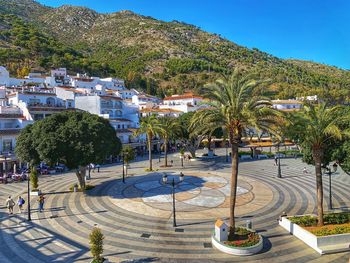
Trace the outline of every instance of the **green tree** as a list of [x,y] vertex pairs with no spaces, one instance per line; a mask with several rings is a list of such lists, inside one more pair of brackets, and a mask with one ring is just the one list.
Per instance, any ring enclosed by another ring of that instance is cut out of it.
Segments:
[[165,156],[164,160],[165,162],[164,164],[166,168],[168,165],[168,145],[170,140],[172,139],[176,139],[179,135],[181,131],[179,123],[177,119],[173,117],[163,117],[159,119],[159,124],[160,128],[159,133],[160,137],[163,138],[164,142],[164,152]]
[[23,129],[22,129],[20,134],[17,139],[16,143],[15,152],[16,156],[23,162],[27,163],[32,167],[40,164],[40,159],[39,155],[34,146],[34,142],[36,138],[32,135],[33,125],[28,125]]
[[330,158],[325,158],[326,145],[332,140],[340,140],[344,137],[344,132],[341,128],[344,122],[350,122],[350,117],[349,112],[344,112],[343,108],[339,106],[329,107],[324,103],[319,105],[305,104],[303,110],[295,114],[291,115],[290,130],[290,136],[293,137],[304,147],[305,151],[311,152],[312,160],[315,166],[316,182],[317,203],[318,223],[319,227],[324,225],[323,214],[323,188],[321,168],[323,164],[328,164],[322,162]]
[[140,126],[138,130],[136,131],[135,135],[139,135],[146,134],[148,148],[149,154],[149,170],[151,171],[153,170],[152,163],[152,142],[153,138],[159,134],[160,130],[159,122],[155,115],[151,115],[146,117],[141,118],[140,122]]
[[178,120],[180,124],[181,130],[180,136],[179,137],[185,149],[190,152],[192,158],[196,158],[196,151],[198,148],[203,138],[203,136],[192,131],[194,130],[190,127],[192,116],[193,118],[194,112],[189,112],[183,114],[179,116]]
[[90,250],[94,260],[93,259],[93,263],[102,263],[103,261],[102,255],[103,251],[103,244],[104,236],[100,229],[96,227],[95,226],[89,236]]
[[91,163],[101,163],[108,157],[112,155],[116,155],[120,152],[121,144],[113,128],[107,120],[95,115],[85,112],[79,112],[68,111],[55,114],[40,121],[35,122],[32,126],[23,130],[19,136],[16,146],[16,154],[21,161],[31,161],[35,163],[38,159],[50,164],[63,163],[70,169],[75,169],[76,173],[81,189],[85,189],[85,180],[86,166]]
[[253,90],[260,83],[253,79],[251,75],[245,75],[237,70],[232,75],[218,80],[213,84],[206,85],[202,91],[202,94],[211,101],[210,107],[196,112],[193,117],[191,123],[191,128],[201,127],[204,125],[211,127],[212,129],[219,128],[224,128],[228,135],[231,146],[232,158],[232,167],[230,197],[230,237],[233,237],[235,226],[235,211],[237,187],[238,165],[239,158],[238,153],[239,146],[242,137],[246,129],[253,127],[258,130],[271,130],[271,125],[275,124],[279,115],[277,111],[272,108],[269,100],[253,96]]

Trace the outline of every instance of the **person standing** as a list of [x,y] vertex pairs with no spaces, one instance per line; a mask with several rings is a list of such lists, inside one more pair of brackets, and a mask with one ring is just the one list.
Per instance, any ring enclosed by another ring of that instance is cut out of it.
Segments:
[[22,213],[22,208],[25,202],[25,200],[20,196],[19,195],[17,203],[19,208],[19,212]]
[[44,209],[45,198],[43,194],[42,193],[39,197],[38,201],[39,205],[39,212],[42,212]]
[[13,200],[11,196],[10,195],[6,201],[6,207],[8,208],[9,214],[13,214],[13,207],[15,206],[15,202]]

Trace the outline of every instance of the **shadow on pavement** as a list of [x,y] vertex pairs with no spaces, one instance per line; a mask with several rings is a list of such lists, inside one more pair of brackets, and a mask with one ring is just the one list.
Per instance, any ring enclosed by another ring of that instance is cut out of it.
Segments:
[[[87,247],[80,244],[71,239],[67,236],[54,232],[49,229],[37,224],[33,221],[29,222],[23,218],[16,215],[9,217],[3,213],[0,213],[2,221],[1,220],[0,245],[0,254],[7,258],[9,262],[19,263],[30,262],[35,258],[44,262],[74,262],[89,250]],[[11,228],[11,226],[4,228],[4,220],[10,220],[9,223],[14,226],[17,228]],[[31,230],[30,236],[34,236],[32,238],[28,238],[28,236],[23,234]],[[47,249],[47,254],[42,252],[44,245]],[[60,248],[52,251],[53,247]]]

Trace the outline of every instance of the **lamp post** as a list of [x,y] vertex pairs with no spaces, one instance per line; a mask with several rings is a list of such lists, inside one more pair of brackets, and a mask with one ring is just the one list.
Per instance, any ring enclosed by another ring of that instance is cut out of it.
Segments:
[[158,145],[159,155],[159,159],[158,161],[160,164],[161,160],[161,154],[160,141],[158,141]]
[[184,178],[184,174],[181,172],[180,171],[179,181],[177,182],[175,182],[175,178],[173,178],[171,182],[168,182],[168,178],[167,175],[164,175],[162,179],[163,184],[167,184],[172,186],[172,195],[173,213],[173,227],[176,227],[176,216],[175,199],[175,190],[176,186],[183,182]]
[[28,211],[28,216],[27,220],[30,221],[31,221],[31,214],[30,199],[30,177],[31,176],[27,175],[27,197],[28,203],[27,207]]
[[280,178],[282,177],[281,170],[281,165],[280,161],[281,155],[279,152],[279,143],[278,145],[278,151],[277,155],[278,161],[278,172],[277,177]]
[[125,170],[124,161],[124,154],[122,154],[122,174],[123,178],[122,176],[122,182],[125,183],[125,172],[124,168]]
[[335,162],[333,165],[333,172],[332,170],[330,166],[330,165],[325,167],[324,170],[324,174],[328,174],[329,178],[329,207],[332,211],[333,207],[332,200],[332,186],[331,182],[332,174],[334,174],[337,170],[337,166],[338,166]]

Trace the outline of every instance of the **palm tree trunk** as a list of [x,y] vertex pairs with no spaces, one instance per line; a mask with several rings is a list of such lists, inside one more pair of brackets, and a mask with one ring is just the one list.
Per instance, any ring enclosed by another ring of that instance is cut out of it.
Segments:
[[76,175],[78,179],[79,185],[79,187],[83,190],[84,190],[86,185],[85,184],[86,167],[84,166],[79,166],[79,167],[76,172]]
[[165,167],[169,166],[168,165],[167,154],[168,143],[168,139],[166,138],[164,138],[164,152],[165,156],[164,157],[165,163]]
[[232,170],[231,177],[230,198],[230,218],[229,225],[230,231],[228,236],[233,237],[234,233],[235,225],[235,213],[236,197],[237,189],[238,169],[238,162],[239,158],[238,153],[238,146],[239,148],[238,140],[234,140],[232,137],[230,138],[232,157]]
[[148,141],[149,157],[149,170],[152,171],[152,148],[151,150],[152,144],[152,140],[151,136],[148,135]]
[[323,207],[323,185],[322,181],[321,164],[323,153],[322,149],[318,148],[314,148],[313,151],[313,158],[315,163],[316,181],[317,204],[318,224],[318,226],[322,226],[324,225],[323,214],[324,216]]

